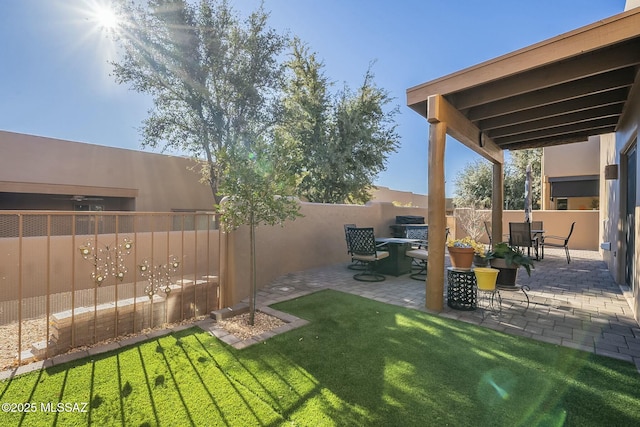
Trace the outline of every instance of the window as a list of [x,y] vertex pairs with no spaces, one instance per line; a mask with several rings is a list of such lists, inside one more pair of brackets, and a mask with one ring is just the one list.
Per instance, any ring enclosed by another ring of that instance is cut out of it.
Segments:
[[568,208],[568,199],[566,198],[557,198],[556,201],[556,209],[559,210],[567,210]]

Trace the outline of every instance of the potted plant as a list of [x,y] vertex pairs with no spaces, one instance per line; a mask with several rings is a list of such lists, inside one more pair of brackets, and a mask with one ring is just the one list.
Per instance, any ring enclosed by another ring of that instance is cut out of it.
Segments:
[[533,260],[523,252],[520,248],[511,246],[507,242],[502,242],[495,245],[492,250],[487,253],[485,258],[489,260],[491,267],[500,270],[496,281],[498,285],[515,287],[515,284],[519,267],[524,267],[528,275],[531,276],[531,271],[534,267]]
[[484,246],[468,236],[462,239],[451,239],[447,241],[447,245],[452,266],[459,269],[470,269],[474,259],[474,255],[479,254],[484,255]]

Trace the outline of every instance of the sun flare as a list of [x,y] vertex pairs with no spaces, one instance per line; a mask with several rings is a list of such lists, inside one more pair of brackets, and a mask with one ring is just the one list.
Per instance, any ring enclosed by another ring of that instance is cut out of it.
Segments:
[[106,5],[96,4],[92,13],[93,19],[98,26],[103,29],[108,30],[114,30],[118,27],[119,23],[117,14],[110,7]]

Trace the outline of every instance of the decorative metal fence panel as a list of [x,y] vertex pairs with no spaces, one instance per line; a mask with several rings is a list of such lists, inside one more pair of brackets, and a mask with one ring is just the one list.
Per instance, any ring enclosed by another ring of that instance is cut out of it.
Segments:
[[218,308],[219,233],[215,228],[214,215],[207,213],[171,213],[101,212],[93,213],[17,211],[5,211],[0,214],[0,338],[0,368],[65,352],[74,348],[207,314]]

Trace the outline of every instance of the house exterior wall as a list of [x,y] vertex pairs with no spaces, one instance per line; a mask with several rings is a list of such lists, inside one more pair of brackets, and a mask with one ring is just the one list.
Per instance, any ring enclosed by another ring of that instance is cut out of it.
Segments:
[[[598,137],[592,137],[587,141],[576,143],[547,147],[543,148],[542,175],[542,209],[557,209],[556,202],[551,200],[551,185],[549,179],[561,177],[578,176],[600,175],[601,171],[600,166],[600,146]],[[582,197],[578,198],[569,198],[567,210],[586,209],[593,209],[593,198],[589,197]]]
[[640,0],[626,0],[625,8],[624,10],[626,11],[636,7],[640,7]]
[[393,190],[387,187],[377,186],[372,192],[372,202],[388,202],[408,207],[415,207],[428,208],[428,198],[426,195],[416,194],[412,192]]
[[198,172],[189,170],[195,163],[187,158],[89,144],[36,136],[0,131],[0,209],[39,209],[74,210],[74,202],[64,195],[96,196],[102,199],[106,210],[128,210],[166,212],[174,210],[212,211],[214,203],[212,193],[208,186],[199,182]]
[[[619,174],[618,179],[606,181],[600,185],[604,190],[603,198],[607,209],[602,208],[601,229],[603,242],[611,242],[611,251],[603,251],[603,257],[617,283],[630,285],[633,309],[636,320],[640,320],[640,222],[639,218],[640,210],[638,203],[640,199],[640,173],[636,177],[636,205],[634,209],[635,235],[635,252],[633,256],[633,272],[632,283],[625,283],[626,253],[625,229],[627,176],[626,171],[626,153],[637,142],[640,125],[640,73],[638,73],[630,94],[624,115],[614,137],[607,137],[603,139],[601,154],[601,164],[619,164]],[[638,158],[636,154],[636,170],[638,170]]]

